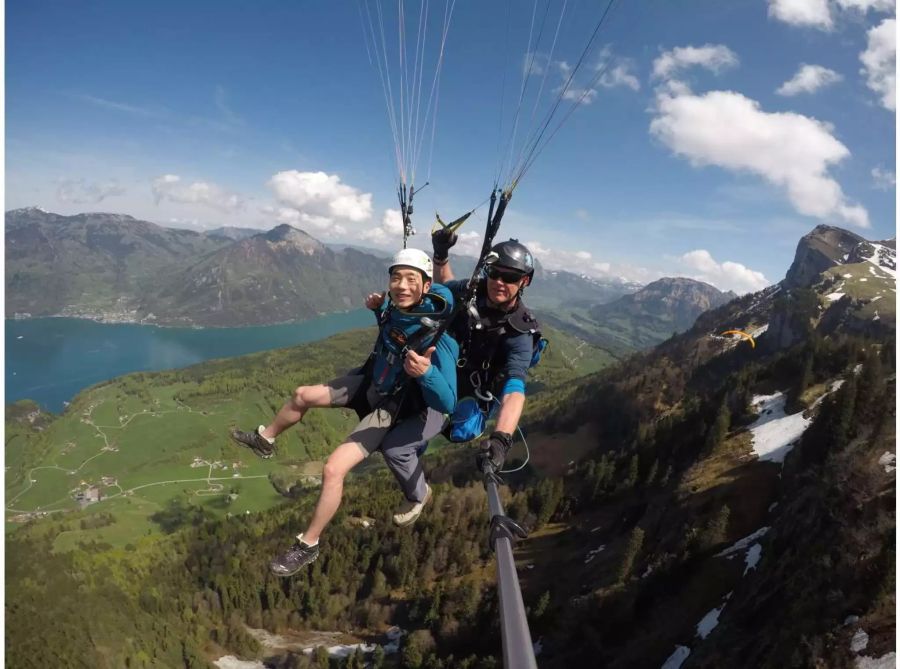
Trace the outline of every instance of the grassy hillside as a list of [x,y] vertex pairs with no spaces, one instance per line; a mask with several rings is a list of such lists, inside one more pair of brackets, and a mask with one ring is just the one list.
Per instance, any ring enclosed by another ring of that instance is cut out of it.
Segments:
[[[303,423],[279,437],[277,458],[262,460],[231,442],[227,432],[233,425],[248,429],[269,421],[297,385],[316,383],[339,375],[365,360],[375,333],[375,328],[340,334],[324,342],[206,363],[173,372],[133,374],[92,387],[78,395],[61,417],[43,413],[31,402],[21,402],[7,409],[6,471],[5,475],[7,520],[17,524],[57,510],[74,519],[57,538],[55,548],[68,550],[87,537],[121,547],[161,527],[149,519],[176,499],[200,507],[218,516],[253,513],[284,502],[270,480],[288,488],[296,482],[314,485],[324,459],[358,421],[353,411],[340,409],[309,412]],[[564,333],[548,331],[551,346],[530,378],[531,397],[526,418],[572,379],[597,371],[611,360],[605,353]],[[90,517],[110,513],[117,521],[93,527]],[[100,493],[101,502],[85,505],[77,498]],[[440,449],[442,442],[439,438],[431,448]],[[377,459],[367,466],[381,466]],[[89,529],[80,527],[86,518]]]

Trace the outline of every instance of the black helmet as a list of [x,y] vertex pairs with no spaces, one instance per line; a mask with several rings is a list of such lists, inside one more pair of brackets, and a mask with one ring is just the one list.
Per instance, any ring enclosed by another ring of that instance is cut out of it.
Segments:
[[488,264],[505,267],[519,271],[531,279],[534,273],[534,258],[528,248],[515,239],[510,240],[499,243],[493,246],[489,255],[486,261]]

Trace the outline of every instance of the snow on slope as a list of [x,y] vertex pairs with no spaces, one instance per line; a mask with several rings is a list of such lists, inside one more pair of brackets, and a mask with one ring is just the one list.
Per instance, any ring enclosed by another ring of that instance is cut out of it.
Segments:
[[785,413],[786,396],[780,391],[770,395],[758,395],[753,397],[751,404],[759,414],[759,418],[750,426],[753,450],[761,460],[783,463],[785,457],[812,422],[812,420],[803,416],[803,412],[789,415]]

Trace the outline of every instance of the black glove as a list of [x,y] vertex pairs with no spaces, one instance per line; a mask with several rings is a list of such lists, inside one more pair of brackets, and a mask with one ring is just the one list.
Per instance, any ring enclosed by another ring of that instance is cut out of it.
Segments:
[[449,253],[449,249],[454,246],[458,239],[457,234],[448,228],[442,227],[432,233],[433,257],[434,260],[440,262],[447,260]]
[[476,463],[479,472],[484,472],[486,467],[489,467],[492,471],[496,472],[502,469],[506,456],[512,445],[512,435],[504,432],[494,431],[489,438],[481,443],[481,449],[476,457]]

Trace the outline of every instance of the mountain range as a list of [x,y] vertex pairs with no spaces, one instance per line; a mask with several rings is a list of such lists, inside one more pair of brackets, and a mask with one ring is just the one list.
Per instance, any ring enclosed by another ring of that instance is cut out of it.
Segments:
[[[361,304],[365,295],[384,286],[385,253],[351,245],[325,245],[301,230],[281,224],[268,231],[229,227],[203,232],[167,228],[128,216],[98,213],[61,216],[34,207],[6,212],[6,317],[73,316],[100,320],[194,326],[229,326],[260,325],[305,319],[319,314],[352,309]],[[527,289],[526,300],[544,321],[619,354],[651,345],[690,326],[698,314],[733,297],[708,285],[688,279],[663,279],[645,287],[619,279],[599,279],[571,272],[545,270],[538,261],[534,284]],[[475,264],[473,258],[453,256],[458,275]]]
[[[520,471],[504,475],[504,508],[532,534],[516,543],[516,566],[540,667],[678,668],[893,667],[896,655],[896,410],[895,241],[871,242],[836,228],[819,226],[799,241],[793,262],[780,283],[707,309],[683,332],[613,364],[600,351],[563,333],[530,377],[524,420],[529,459]],[[497,667],[501,653],[494,555],[487,545],[488,511],[469,445],[431,447],[423,462],[436,498],[413,528],[395,528],[389,519],[401,497],[392,478],[375,458],[347,480],[344,502],[323,540],[321,560],[291,580],[269,577],[265,563],[309,520],[324,456],[354,421],[342,411],[311,413],[283,438],[276,458],[254,461],[226,439],[228,425],[253,425],[276,409],[293,386],[335,373],[366,350],[372,334],[359,330],[311,345],[154,374],[136,374],[92,387],[75,398],[63,416],[49,416],[25,401],[7,411],[6,482],[8,517],[6,564],[7,657],[17,666],[207,666],[228,654],[279,668],[326,666],[335,639],[320,630],[352,631],[349,641],[375,644],[331,663],[405,667]],[[682,316],[650,287],[644,300],[674,320]],[[316,252],[315,240],[282,229],[292,245]],[[523,461],[526,443],[519,439],[508,456],[510,465]],[[101,500],[78,509],[77,500],[100,491]]]

